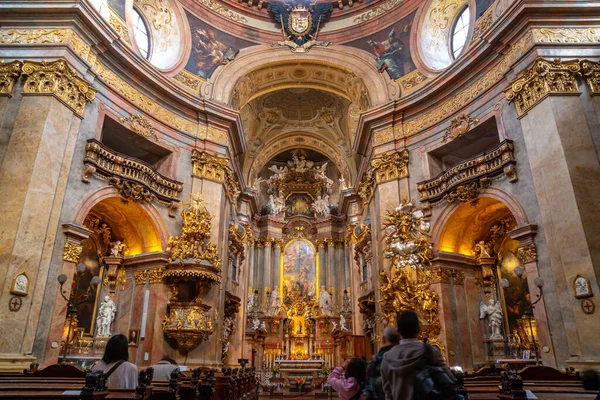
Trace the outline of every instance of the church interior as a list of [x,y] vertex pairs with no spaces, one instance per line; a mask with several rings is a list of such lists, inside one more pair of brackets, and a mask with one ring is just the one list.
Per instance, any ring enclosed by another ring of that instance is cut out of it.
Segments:
[[[102,358],[108,339],[119,333],[128,337],[129,360],[142,370],[169,356],[188,374],[197,368],[217,380],[216,398],[326,398],[332,395],[325,380],[331,370],[353,356],[371,360],[381,347],[383,331],[404,309],[418,312],[422,339],[439,349],[447,365],[465,373],[521,370],[524,383],[535,369],[560,382],[579,382],[582,371],[600,368],[600,319],[595,312],[600,283],[600,3],[587,0],[186,0],[4,0],[0,18],[0,398],[10,398],[2,375],[67,364],[87,369]],[[250,379],[255,380],[229,397],[219,393],[223,379]],[[595,398],[582,390],[577,398]]]

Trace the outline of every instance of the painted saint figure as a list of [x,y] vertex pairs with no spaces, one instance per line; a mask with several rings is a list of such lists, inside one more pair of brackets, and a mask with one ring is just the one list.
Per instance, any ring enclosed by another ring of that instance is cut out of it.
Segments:
[[109,296],[105,296],[103,301],[100,306],[98,310],[98,315],[96,321],[97,326],[96,329],[96,337],[111,337],[110,327],[112,323],[116,316],[116,305]]

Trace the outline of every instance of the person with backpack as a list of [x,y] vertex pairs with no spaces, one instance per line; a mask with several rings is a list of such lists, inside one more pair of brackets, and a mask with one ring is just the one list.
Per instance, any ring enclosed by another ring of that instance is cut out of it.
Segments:
[[106,375],[108,388],[121,389],[135,389],[138,384],[138,370],[136,365],[128,362],[129,355],[128,352],[128,340],[126,336],[122,334],[116,334],[109,339],[106,345],[104,354],[102,358],[97,364],[92,367],[92,371],[103,371]]
[[384,354],[381,369],[382,381],[386,400],[433,400],[458,399],[455,386],[455,380],[451,372],[446,366],[442,356],[438,349],[430,345],[425,344],[418,339],[420,328],[418,315],[415,311],[406,310],[399,315],[397,321],[398,330],[402,338],[399,345],[394,347]]
[[340,400],[359,400],[366,383],[366,361],[361,358],[353,358],[349,360],[346,360],[342,366],[334,368],[328,377],[327,382],[338,394]]
[[379,351],[372,362],[367,367],[367,385],[365,389],[366,399],[369,400],[385,400],[385,391],[384,393],[381,372],[381,366],[384,354],[400,343],[400,335],[396,326],[386,326],[383,332],[383,343],[384,345]]

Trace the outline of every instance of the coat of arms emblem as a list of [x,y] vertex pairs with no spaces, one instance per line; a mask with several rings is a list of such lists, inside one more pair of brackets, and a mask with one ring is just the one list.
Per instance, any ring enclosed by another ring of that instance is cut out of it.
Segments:
[[298,7],[293,10],[290,15],[290,30],[297,35],[302,35],[311,28],[312,23],[312,19],[310,14],[306,8],[302,7]]

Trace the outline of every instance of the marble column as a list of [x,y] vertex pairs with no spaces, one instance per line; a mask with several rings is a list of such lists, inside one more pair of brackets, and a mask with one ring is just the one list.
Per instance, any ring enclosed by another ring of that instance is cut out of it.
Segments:
[[[0,169],[0,214],[2,218],[2,229],[0,233],[0,248],[7,250],[0,253],[0,287],[6,288],[17,274],[26,273],[30,280],[29,294],[23,298],[23,304],[19,312],[0,313],[0,368],[22,369],[31,357],[22,357],[32,353],[38,319],[42,308],[43,295],[50,269],[50,262],[59,226],[59,217],[62,206],[75,145],[75,141],[87,102],[93,100],[96,92],[70,68],[63,59],[48,63],[37,63],[26,61],[21,69],[27,76],[23,95]],[[0,304],[8,304],[12,295],[4,289],[0,295]],[[64,90],[65,86],[74,90]]]
[[[82,249],[81,242],[89,237],[91,231],[85,227],[77,224],[63,224],[63,231],[66,237],[66,241],[64,247],[62,269],[60,273],[67,275],[67,280],[62,287],[65,292],[65,296],[69,297],[73,279]],[[58,283],[52,282],[52,287],[58,287],[54,300],[54,306],[52,309],[52,323],[47,337],[44,356],[42,365],[46,366],[56,363],[62,351],[61,342],[67,311],[67,303],[59,293],[60,287]]]
[[253,240],[250,244],[249,242],[248,251],[248,288],[253,290],[255,283],[255,245]]
[[264,262],[265,272],[264,270],[265,279],[263,289],[260,293],[263,303],[265,300],[265,295],[267,290],[271,290],[273,287],[272,281],[273,277],[272,250],[273,239],[269,237],[265,238],[264,251]]
[[580,70],[578,61],[555,62],[538,58],[525,74],[511,83],[505,91],[508,100],[515,103],[520,119],[537,197],[543,230],[548,247],[551,270],[540,270],[541,275],[563,291],[558,298],[568,340],[560,346],[568,346],[568,353],[572,356],[565,362],[576,367],[600,365],[600,343],[595,336],[599,326],[597,316],[585,314],[581,307],[581,301],[574,296],[573,281],[578,273],[590,280],[592,292],[599,293],[598,279],[600,275],[600,199],[600,165],[582,103],[589,99],[581,99],[576,77]]
[[280,273],[281,253],[283,244],[283,240],[279,239],[275,239],[273,246],[272,271],[272,280],[271,290],[275,290],[275,288],[279,288],[280,284]]
[[323,286],[327,287],[327,275],[326,254],[327,252],[325,244],[323,240],[317,240],[317,255],[319,262],[319,275],[318,279],[319,283],[319,288],[316,289],[320,291],[320,287]]
[[338,293],[335,273],[336,269],[335,262],[335,246],[333,240],[329,239],[327,242],[328,250],[328,279],[327,277],[328,285],[328,289],[332,296],[334,310],[337,305],[337,301]]

